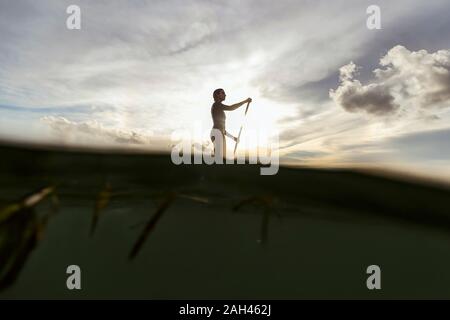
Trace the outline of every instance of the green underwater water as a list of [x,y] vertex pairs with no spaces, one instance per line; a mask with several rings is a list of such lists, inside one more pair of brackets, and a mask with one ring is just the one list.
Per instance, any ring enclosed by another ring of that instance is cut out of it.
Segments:
[[[276,176],[261,176],[257,165],[212,166],[202,165],[172,165],[169,155],[104,154],[2,147],[0,163],[0,208],[11,208],[11,204],[19,203],[38,190],[51,186],[54,190],[33,207],[14,211],[0,222],[0,299],[34,298],[52,298],[235,299],[366,298],[450,298],[450,190],[445,188],[342,170],[297,169],[282,167]],[[381,266],[381,290],[368,290],[366,286],[366,268],[373,264]],[[81,267],[81,290],[68,290],[66,269],[70,264]],[[5,276],[9,282],[1,286]]]

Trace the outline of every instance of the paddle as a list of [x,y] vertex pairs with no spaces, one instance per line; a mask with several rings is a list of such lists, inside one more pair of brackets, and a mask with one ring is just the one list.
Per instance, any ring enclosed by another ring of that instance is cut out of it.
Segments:
[[[235,156],[237,148],[240,138],[241,134],[244,124],[242,124],[237,138],[236,143],[234,150],[234,156]],[[247,105],[244,116],[245,117],[247,113],[249,108],[250,102],[248,102]]]

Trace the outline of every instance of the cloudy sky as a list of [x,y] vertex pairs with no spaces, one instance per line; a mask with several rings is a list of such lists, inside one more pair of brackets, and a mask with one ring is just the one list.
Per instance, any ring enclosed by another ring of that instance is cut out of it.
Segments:
[[[327,1],[293,0],[176,0],[144,1],[16,0],[0,2],[0,139],[53,142],[64,144],[114,145],[166,149],[171,147],[170,136],[176,130],[200,130],[202,139],[207,139],[212,124],[210,112],[212,90],[222,86],[228,94],[225,103],[231,104],[252,96],[253,100],[245,128],[279,135],[280,154],[284,161],[305,165],[348,166],[373,165],[450,177],[450,22],[448,15],[450,4],[449,0],[429,0],[370,1],[358,0]],[[81,8],[81,30],[68,30],[66,8],[73,3]],[[368,30],[366,8],[377,4],[381,10],[381,30]],[[227,114],[227,126],[230,132],[237,132],[243,120],[243,109]]]

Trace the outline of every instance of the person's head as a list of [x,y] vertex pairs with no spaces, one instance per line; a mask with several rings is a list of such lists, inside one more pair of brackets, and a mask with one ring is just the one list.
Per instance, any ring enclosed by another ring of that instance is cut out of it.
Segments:
[[215,102],[221,102],[225,100],[226,96],[226,95],[223,89],[219,88],[220,89],[216,89],[213,93],[213,97]]

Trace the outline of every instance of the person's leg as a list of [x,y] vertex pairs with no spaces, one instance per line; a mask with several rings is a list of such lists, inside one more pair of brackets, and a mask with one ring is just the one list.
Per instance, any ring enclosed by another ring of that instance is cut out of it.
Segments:
[[222,134],[223,152],[223,159],[226,159],[226,138],[225,134]]
[[218,129],[213,128],[212,132],[211,133],[211,139],[213,143],[214,147],[214,156],[216,163],[221,163],[221,162],[224,157],[224,151],[226,151],[225,141],[223,133]]

